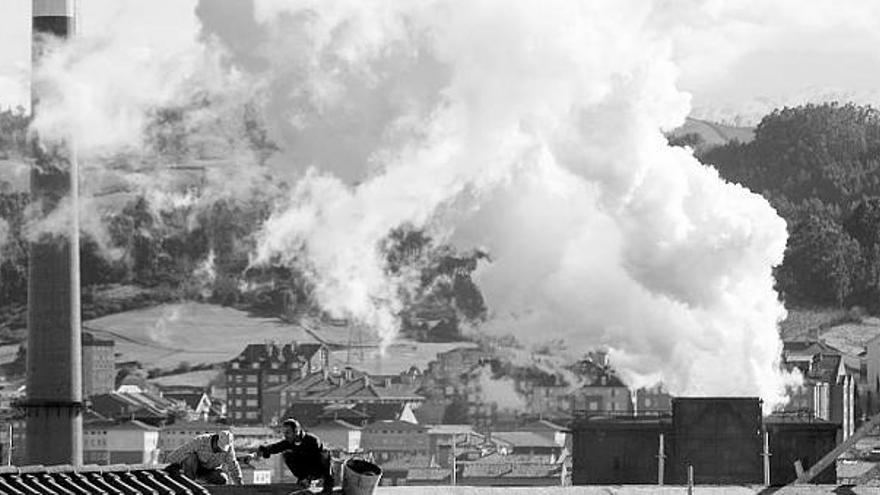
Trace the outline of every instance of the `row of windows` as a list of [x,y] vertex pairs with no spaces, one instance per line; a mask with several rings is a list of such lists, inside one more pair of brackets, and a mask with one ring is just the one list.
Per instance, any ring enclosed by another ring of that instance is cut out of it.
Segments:
[[229,375],[227,380],[231,383],[258,383],[258,378],[259,378],[257,374],[248,374],[244,375]]
[[258,395],[258,387],[233,387],[229,389],[229,395]]
[[258,400],[254,399],[249,399],[245,400],[239,399],[232,400],[230,405],[236,407],[259,407]]
[[245,412],[233,411],[231,415],[233,419],[259,419],[259,413],[251,411]]

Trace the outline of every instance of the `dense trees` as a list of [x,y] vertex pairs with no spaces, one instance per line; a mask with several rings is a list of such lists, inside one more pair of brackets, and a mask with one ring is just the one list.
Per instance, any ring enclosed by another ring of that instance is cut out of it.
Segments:
[[778,109],[762,119],[755,132],[755,139],[748,143],[734,142],[705,151],[698,157],[705,163],[713,164],[727,180],[740,183],[765,196],[787,221],[790,236],[783,263],[776,271],[777,285],[787,303],[798,305],[863,305],[874,311],[880,310],[880,156],[880,112],[868,106],[828,104]]

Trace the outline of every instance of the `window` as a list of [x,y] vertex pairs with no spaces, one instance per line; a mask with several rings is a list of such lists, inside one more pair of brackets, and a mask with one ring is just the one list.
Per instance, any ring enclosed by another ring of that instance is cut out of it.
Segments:
[[255,399],[247,399],[246,402],[246,407],[257,407],[258,405],[258,401]]
[[257,419],[258,417],[258,413],[256,412],[249,412],[245,413],[245,418],[248,419]]
[[231,364],[231,368],[234,369],[239,369],[239,363],[237,362],[232,362]]
[[258,391],[257,387],[248,387],[245,389],[245,393],[248,395],[255,395],[259,392]]
[[245,378],[246,383],[257,383],[258,381],[258,376],[254,374],[250,374],[252,375],[247,375]]

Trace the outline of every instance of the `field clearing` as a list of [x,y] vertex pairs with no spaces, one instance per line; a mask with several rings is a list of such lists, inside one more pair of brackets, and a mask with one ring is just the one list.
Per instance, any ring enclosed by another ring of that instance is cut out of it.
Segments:
[[223,371],[219,369],[210,369],[157,377],[149,380],[149,382],[162,386],[174,386],[183,385],[207,387],[216,377],[223,374]]
[[[111,315],[91,320],[84,324],[84,331],[116,341],[117,362],[138,361],[145,368],[174,369],[183,361],[191,365],[223,363],[237,356],[248,344],[274,342],[281,344],[295,341],[299,343],[322,342],[341,345],[351,342],[356,348],[336,350],[331,353],[331,365],[341,368],[348,365],[359,370],[375,374],[401,373],[413,365],[423,370],[438,353],[459,347],[470,347],[475,345],[468,342],[438,343],[422,343],[403,339],[393,343],[381,356],[378,347],[378,337],[362,328],[322,323],[312,318],[306,319],[303,325],[283,321],[276,318],[255,317],[243,311],[221,306],[197,303],[180,303],[163,305]],[[212,370],[156,378],[150,381],[157,383],[203,385],[210,381]]]
[[228,361],[238,355],[248,343],[279,342],[316,342],[316,339],[299,327],[276,319],[255,317],[236,309],[220,306],[196,303],[184,303],[163,305],[111,315],[84,322],[84,331],[93,332],[97,337],[113,339],[116,343],[117,362],[138,361],[146,368],[173,369],[182,362],[192,364],[210,364]]

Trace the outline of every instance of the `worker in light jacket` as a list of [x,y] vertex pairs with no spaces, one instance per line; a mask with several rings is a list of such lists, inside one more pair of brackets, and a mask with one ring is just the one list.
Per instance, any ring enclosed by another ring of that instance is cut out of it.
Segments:
[[210,484],[226,484],[231,482],[238,485],[242,484],[242,472],[233,447],[233,436],[230,431],[225,430],[213,434],[209,433],[196,436],[167,455],[165,460],[168,464],[166,470],[173,474],[183,473],[187,477],[194,480],[202,480]]
[[318,479],[322,480],[324,494],[332,493],[333,487],[333,478],[330,465],[331,457],[329,452],[318,437],[304,431],[300,423],[295,419],[290,418],[282,422],[284,440],[275,443],[259,446],[256,454],[268,459],[271,455],[281,453],[288,468],[301,484],[307,485],[313,480]]

